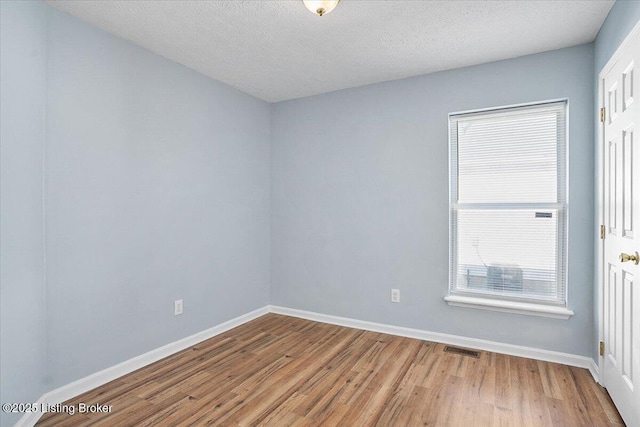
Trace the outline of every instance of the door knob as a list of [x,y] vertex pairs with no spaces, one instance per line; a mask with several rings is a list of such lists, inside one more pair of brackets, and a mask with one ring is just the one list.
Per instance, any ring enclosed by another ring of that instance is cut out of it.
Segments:
[[623,262],[632,261],[636,265],[638,265],[640,257],[639,256],[638,252],[636,250],[635,254],[631,255],[625,253],[621,253],[620,256],[620,261]]

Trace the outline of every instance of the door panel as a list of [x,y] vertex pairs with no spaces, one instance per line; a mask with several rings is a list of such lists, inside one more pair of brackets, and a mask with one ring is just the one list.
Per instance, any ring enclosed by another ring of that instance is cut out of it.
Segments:
[[614,366],[617,365],[616,354],[616,312],[617,314],[616,305],[617,299],[616,292],[618,288],[617,285],[617,279],[618,269],[613,265],[609,264],[608,273],[608,279],[605,285],[606,293],[606,311],[608,315],[607,318],[607,331],[605,335],[606,348],[607,352],[607,357]]
[[633,314],[632,310],[633,294],[632,283],[633,285],[633,275],[627,272],[623,272],[624,277],[622,283],[622,312],[621,316],[622,320],[622,375],[629,388],[633,389],[633,362],[634,354],[633,347],[634,343],[633,328]]
[[617,138],[612,138],[608,143],[607,158],[606,179],[607,193],[606,198],[607,202],[606,213],[606,222],[608,226],[608,234],[617,235],[617,194],[618,180],[617,167],[618,163],[617,156]]
[[632,176],[633,178],[634,161],[637,165],[637,159],[634,158],[634,135],[633,126],[623,130],[623,158],[624,158],[622,183],[623,187],[623,237],[633,239],[633,210],[634,204],[633,183]]

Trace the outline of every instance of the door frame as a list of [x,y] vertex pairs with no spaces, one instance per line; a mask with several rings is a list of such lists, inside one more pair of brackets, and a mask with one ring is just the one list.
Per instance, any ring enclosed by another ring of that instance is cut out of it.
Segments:
[[[604,247],[605,240],[600,238],[599,228],[604,222],[604,187],[605,183],[604,178],[604,164],[605,158],[604,151],[605,147],[604,138],[604,122],[600,122],[600,108],[605,106],[605,89],[603,83],[604,77],[614,66],[624,51],[631,45],[631,41],[637,33],[640,33],[640,22],[639,20],[618,47],[602,69],[598,76],[598,87],[595,123],[597,124],[598,143],[597,150],[597,161],[598,167],[596,180],[598,192],[598,203],[597,208],[598,214],[597,231],[596,235],[598,240],[596,269],[597,285],[598,327],[598,341],[603,343],[604,337]],[[602,386],[604,383],[604,356],[598,352],[598,381]]]

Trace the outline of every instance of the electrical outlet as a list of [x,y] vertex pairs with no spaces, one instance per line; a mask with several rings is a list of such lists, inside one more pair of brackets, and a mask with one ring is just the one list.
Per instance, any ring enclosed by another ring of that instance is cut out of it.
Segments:
[[183,312],[183,300],[181,299],[174,301],[174,315],[181,315]]
[[391,301],[395,303],[399,303],[400,301],[400,290],[398,289],[391,289]]

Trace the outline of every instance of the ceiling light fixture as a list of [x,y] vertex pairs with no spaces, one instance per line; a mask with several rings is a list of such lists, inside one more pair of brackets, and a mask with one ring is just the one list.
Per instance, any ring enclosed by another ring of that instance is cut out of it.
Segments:
[[308,10],[320,16],[327,14],[333,10],[337,5],[340,0],[303,0],[304,4]]

